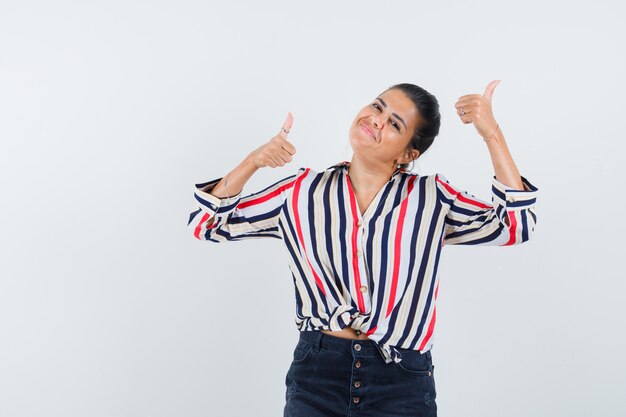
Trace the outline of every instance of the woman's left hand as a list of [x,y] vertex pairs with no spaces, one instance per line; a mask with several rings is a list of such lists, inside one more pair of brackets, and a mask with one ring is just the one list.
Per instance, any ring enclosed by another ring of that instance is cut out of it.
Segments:
[[494,89],[500,82],[500,80],[494,80],[488,84],[483,95],[477,94],[472,94],[461,96],[455,105],[458,115],[464,124],[473,123],[477,131],[483,138],[488,137],[493,134],[497,127],[497,123],[493,115],[492,106],[492,97]]

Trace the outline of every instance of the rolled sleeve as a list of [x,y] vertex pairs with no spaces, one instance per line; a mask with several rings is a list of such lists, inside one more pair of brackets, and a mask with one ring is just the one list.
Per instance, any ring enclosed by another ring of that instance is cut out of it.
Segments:
[[504,207],[508,210],[522,210],[534,206],[537,200],[538,188],[531,184],[528,179],[521,175],[524,190],[519,190],[506,185],[497,180],[495,174],[492,179],[492,191],[493,203]]
[[474,196],[468,192],[450,184],[444,175],[438,173],[436,178],[441,200],[443,206],[448,208],[445,212],[445,222],[444,243],[460,245],[484,245],[507,246],[519,244],[529,240],[534,232],[537,220],[536,207],[538,188],[529,182],[527,178],[521,176],[524,189],[519,190],[504,184],[496,179],[495,174],[492,178],[492,193],[491,204]]
[[242,191],[232,196],[221,198],[210,193],[222,178],[215,179],[195,184],[194,195],[194,205],[188,219],[187,226],[192,233],[197,239],[214,242],[219,242],[268,237],[282,239],[282,230],[279,224],[279,219],[285,201],[296,180],[297,174],[292,174],[280,180],[258,192],[242,196]]
[[209,192],[220,182],[222,178],[218,178],[210,181],[195,184],[194,196],[200,208],[202,209],[211,215],[224,215],[233,211],[241,199],[242,192],[228,198],[227,197],[221,198],[217,197]]

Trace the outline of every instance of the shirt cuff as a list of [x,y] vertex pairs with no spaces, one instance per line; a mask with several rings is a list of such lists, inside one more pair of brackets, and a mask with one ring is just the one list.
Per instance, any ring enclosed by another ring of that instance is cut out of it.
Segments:
[[195,184],[194,196],[199,205],[203,210],[212,214],[226,214],[232,211],[236,207],[240,200],[242,191],[233,196],[221,198],[210,194],[210,191],[220,182],[222,178],[218,178],[209,181]]
[[536,202],[538,192],[538,188],[533,185],[523,176],[521,177],[524,188],[524,190],[519,190],[506,185],[497,180],[495,174],[492,179],[492,186],[493,202],[498,204],[504,207],[508,210],[519,210],[534,206]]

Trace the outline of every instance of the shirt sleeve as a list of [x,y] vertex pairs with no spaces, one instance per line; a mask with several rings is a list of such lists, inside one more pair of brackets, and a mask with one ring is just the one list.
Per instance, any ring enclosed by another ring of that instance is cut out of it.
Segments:
[[492,179],[492,193],[491,204],[477,198],[473,195],[450,184],[444,175],[436,174],[436,181],[439,194],[443,204],[450,209],[446,212],[443,244],[507,246],[519,244],[528,240],[534,232],[537,219],[536,210],[536,204],[538,188],[531,184],[525,177],[521,176],[524,190],[519,190],[506,185],[498,181],[494,175]]
[[268,237],[281,239],[282,235],[278,223],[280,213],[288,193],[292,188],[298,175],[303,172],[305,168],[301,168],[297,173],[284,178],[258,192],[242,197],[242,192],[229,198],[220,198],[209,193],[222,178],[214,179],[206,182],[195,184],[194,195],[195,201],[186,226],[196,239],[219,243],[219,242],[239,240],[250,238]]

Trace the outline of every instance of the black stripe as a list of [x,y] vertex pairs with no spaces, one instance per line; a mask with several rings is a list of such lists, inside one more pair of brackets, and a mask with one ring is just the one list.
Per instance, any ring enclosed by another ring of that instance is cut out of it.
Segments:
[[[382,229],[378,233],[377,241],[381,242],[381,250],[382,254],[380,263],[379,284],[380,288],[386,288],[387,279],[386,272],[388,263],[392,261],[389,248],[390,239],[394,239],[391,235],[391,221],[396,211],[398,211],[402,200],[403,191],[407,184],[408,175],[404,175],[400,180],[393,197],[393,203],[392,207],[385,216]],[[377,291],[377,300],[376,304],[378,308],[373,314],[371,327],[378,325],[379,320],[384,320],[386,314],[387,306],[384,302],[384,291]],[[387,332],[379,342],[383,344],[388,340],[391,333]],[[381,209],[384,205],[380,205]]]
[[319,271],[322,275],[321,279],[325,284],[327,291],[326,297],[331,297],[332,304],[340,304],[343,297],[337,293],[337,290],[334,285],[334,280],[328,276],[324,264],[321,260],[319,255],[316,235],[315,224],[316,209],[314,200],[319,184],[323,177],[323,174],[317,174],[310,183],[308,193],[308,222],[309,228],[308,235],[311,241],[311,247],[309,252],[311,253],[316,263],[319,267]]
[[201,208],[197,208],[199,209],[190,213],[189,218],[187,225],[188,226],[189,226],[195,217],[198,213],[202,212],[202,210]]
[[[335,220],[332,216],[330,208],[331,206],[331,198],[330,194],[331,186],[337,175],[337,171],[328,172],[328,177],[326,180],[323,191],[324,211],[324,216],[323,220],[325,235],[327,237],[331,237],[333,228],[332,227]],[[341,277],[336,268],[334,256],[332,239],[328,238],[325,240],[327,256],[328,256],[333,275],[334,281],[337,288],[342,288],[342,284]]]

